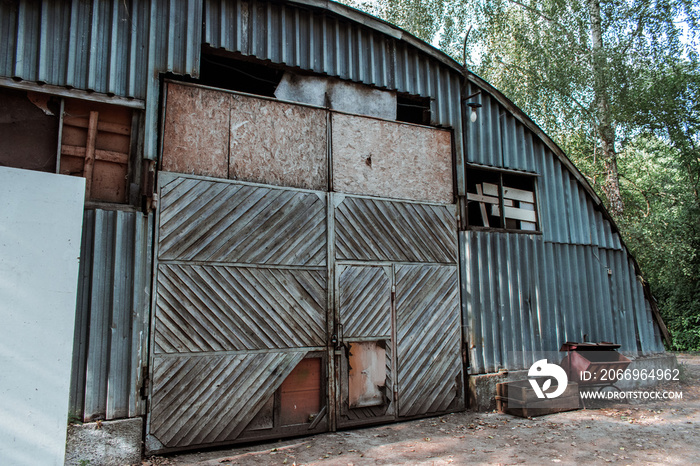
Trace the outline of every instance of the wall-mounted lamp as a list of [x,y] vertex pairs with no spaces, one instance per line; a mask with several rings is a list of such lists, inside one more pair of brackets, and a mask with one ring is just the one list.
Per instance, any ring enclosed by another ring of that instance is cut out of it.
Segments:
[[[474,102],[467,102],[467,105],[470,109],[470,120],[473,124],[477,119],[476,109],[482,107],[482,104]],[[478,95],[482,92],[479,90],[474,93],[468,96],[463,99],[465,102]]]
[[475,122],[477,120],[477,116],[476,109],[482,107],[482,104],[476,103],[468,103],[467,105],[471,108],[470,115],[470,120],[471,122]]

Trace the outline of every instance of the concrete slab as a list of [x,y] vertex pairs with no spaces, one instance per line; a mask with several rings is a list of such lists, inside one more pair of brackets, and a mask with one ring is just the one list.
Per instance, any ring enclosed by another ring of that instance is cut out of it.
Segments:
[[70,466],[98,465],[109,466],[118,466],[136,464],[141,464],[143,421],[142,417],[122,420],[97,422],[69,426],[66,446],[65,465]]

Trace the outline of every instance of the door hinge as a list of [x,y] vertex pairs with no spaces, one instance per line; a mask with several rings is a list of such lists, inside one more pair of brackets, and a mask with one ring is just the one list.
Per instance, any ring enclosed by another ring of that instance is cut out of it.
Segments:
[[149,372],[147,366],[143,366],[142,369],[141,380],[140,395],[142,399],[147,399],[149,390]]

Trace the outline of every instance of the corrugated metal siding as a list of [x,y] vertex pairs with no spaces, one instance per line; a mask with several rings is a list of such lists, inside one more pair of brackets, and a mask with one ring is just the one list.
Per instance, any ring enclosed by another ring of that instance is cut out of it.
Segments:
[[67,2],[0,2],[0,76],[142,100],[148,98],[146,109],[145,158],[156,159],[159,82],[157,74],[167,72],[198,77],[201,48],[202,1],[194,0],[95,0],[91,2],[77,1]]
[[463,301],[469,329],[471,373],[493,372],[501,368],[512,370],[525,369],[537,359],[537,352],[556,352],[564,341],[582,341],[585,333],[590,341],[612,341],[622,344],[621,351],[648,354],[664,350],[659,336],[654,334],[654,324],[650,309],[645,302],[642,287],[635,274],[633,264],[626,251],[600,248],[595,246],[551,243],[544,240],[541,236],[470,231],[459,234],[463,255]]
[[130,0],[96,0],[92,2],[0,2],[0,74],[7,77],[145,100],[148,78],[153,70],[197,75],[199,67],[201,10],[201,2],[190,0],[162,0],[158,1]]
[[84,215],[73,362],[71,382],[70,414],[83,420],[126,418],[144,414],[144,406],[140,396],[142,368],[147,362],[147,338],[150,298],[151,219],[139,213],[107,210],[86,210]]
[[[461,83],[459,73],[408,44],[363,25],[338,17],[327,11],[314,10],[291,4],[282,4],[263,1],[221,0],[205,0],[204,15],[204,42],[210,46],[310,71],[379,87],[422,96],[431,97],[431,124],[454,128],[458,163],[457,175],[460,181],[463,173],[461,160],[462,148],[460,90]],[[457,182],[461,194],[462,184]]]

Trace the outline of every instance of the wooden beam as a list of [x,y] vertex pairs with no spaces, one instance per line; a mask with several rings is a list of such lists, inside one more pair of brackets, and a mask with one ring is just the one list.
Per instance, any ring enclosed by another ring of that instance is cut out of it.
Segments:
[[[519,208],[504,206],[504,218],[509,219],[518,220],[530,222],[536,222],[536,212]],[[492,215],[496,216],[500,215],[500,210],[498,206],[494,205],[492,208]]]
[[471,201],[483,202],[488,203],[494,204],[498,204],[498,198],[496,197],[482,195],[471,193],[467,193],[467,199]]
[[[106,122],[98,122],[98,131],[100,131],[117,134],[128,136],[131,134],[131,127],[128,125],[124,125],[116,123]],[[89,119],[80,117],[64,117],[64,124],[66,125],[83,128],[89,128]]]
[[[482,202],[479,202],[483,223],[485,227],[490,227],[490,223],[488,217],[485,202],[481,201]],[[477,195],[483,197],[482,186],[478,183],[476,186]],[[496,204],[498,201],[498,199],[496,199]]]
[[92,181],[95,156],[95,146],[97,131],[99,113],[95,111],[90,112],[85,155],[83,170],[83,175],[86,179],[86,200],[90,199]]
[[[119,152],[96,149],[94,156],[95,160],[110,162],[124,165],[128,165],[128,154]],[[61,146],[61,154],[76,157],[85,157],[86,149],[82,147],[65,144]]]
[[534,196],[533,192],[504,186],[503,188],[504,192],[504,198],[523,202],[534,203]]

